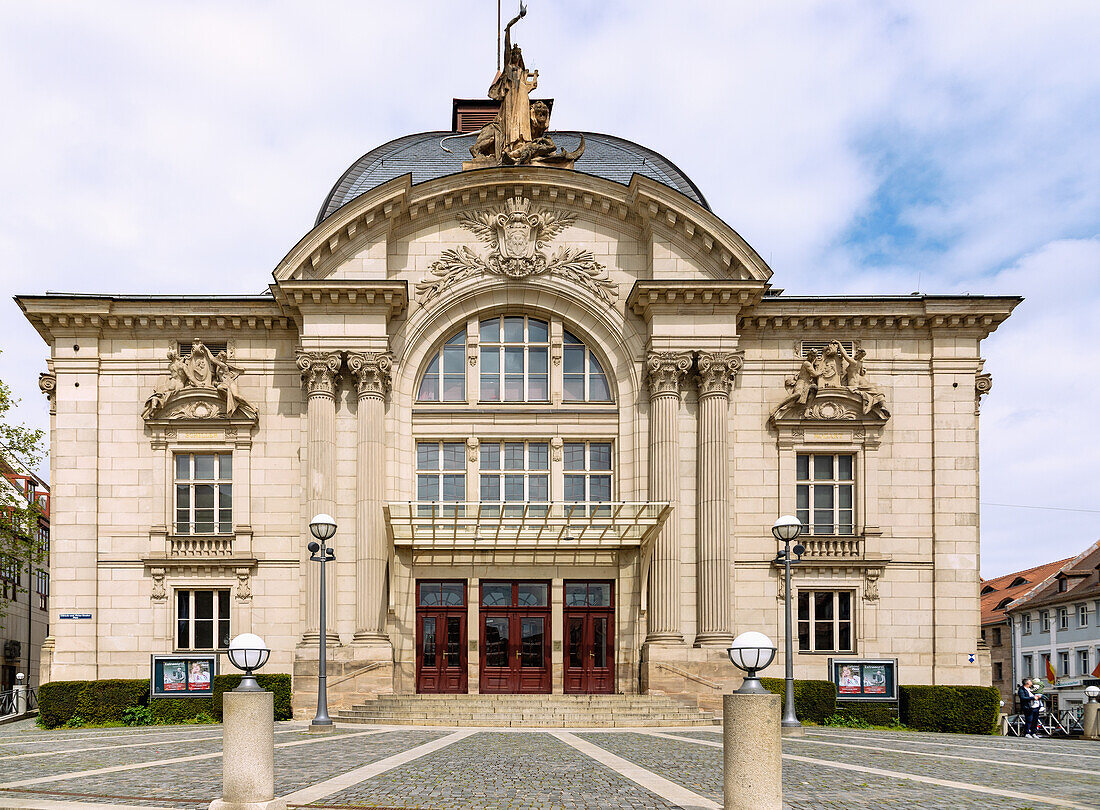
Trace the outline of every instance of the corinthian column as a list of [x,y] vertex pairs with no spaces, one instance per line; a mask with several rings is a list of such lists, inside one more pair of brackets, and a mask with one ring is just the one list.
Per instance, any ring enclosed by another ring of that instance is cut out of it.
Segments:
[[390,353],[348,353],[347,368],[355,378],[358,395],[357,485],[356,586],[356,619],[355,644],[389,644],[389,638],[385,631],[386,606],[384,602],[386,567],[388,555],[387,541],[383,517],[383,503],[385,458],[384,417],[385,399],[390,389],[393,357]]
[[692,364],[692,355],[688,352],[663,352],[649,354],[646,363],[646,374],[650,397],[649,500],[672,503],[672,512],[656,537],[649,583],[647,644],[683,644],[679,617],[680,603],[680,559],[677,505],[680,485],[678,428],[677,424],[681,387]]
[[730,572],[731,550],[728,516],[729,488],[729,468],[728,413],[732,385],[743,362],[742,352],[696,352],[697,383],[699,394],[697,493],[697,551],[698,629],[695,645],[729,647],[734,638],[730,602]]
[[[307,416],[308,434],[307,457],[308,468],[306,493],[310,518],[319,513],[335,514],[336,443],[336,389],[342,362],[341,352],[312,352],[298,351],[296,359],[307,393]],[[303,644],[315,643],[319,640],[320,612],[320,573],[319,564],[307,561],[305,598],[307,613],[306,629],[302,639]],[[334,566],[329,566],[330,577],[326,589],[326,607],[328,616],[334,616],[336,586]],[[338,643],[338,635],[327,627],[327,643]]]

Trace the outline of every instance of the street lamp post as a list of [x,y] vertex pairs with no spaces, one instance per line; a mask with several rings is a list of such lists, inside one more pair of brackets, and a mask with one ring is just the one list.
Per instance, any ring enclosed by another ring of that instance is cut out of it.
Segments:
[[[796,717],[794,693],[792,618],[791,601],[791,557],[792,549],[790,544],[801,534],[803,527],[800,521],[794,516],[786,515],[781,517],[773,524],[772,532],[776,539],[784,544],[775,561],[782,561],[784,567],[785,669],[785,703],[781,724],[782,728],[800,728],[801,724]],[[806,549],[800,545],[795,545],[792,552],[799,558]]]
[[336,533],[337,525],[330,515],[322,513],[315,516],[310,523],[310,532],[320,543],[310,542],[307,547],[311,554],[310,560],[320,562],[319,646],[319,669],[317,706],[316,715],[309,728],[314,731],[327,731],[333,728],[333,723],[328,713],[327,700],[327,659],[326,642],[327,638],[326,617],[326,594],[325,563],[336,559],[332,549],[326,543]]

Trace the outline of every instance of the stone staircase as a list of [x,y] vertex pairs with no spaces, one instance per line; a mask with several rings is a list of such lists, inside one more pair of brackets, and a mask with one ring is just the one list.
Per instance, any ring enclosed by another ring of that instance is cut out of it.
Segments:
[[334,719],[342,723],[443,726],[504,727],[641,727],[718,725],[721,721],[712,715],[675,699],[661,695],[452,695],[382,695],[338,712]]

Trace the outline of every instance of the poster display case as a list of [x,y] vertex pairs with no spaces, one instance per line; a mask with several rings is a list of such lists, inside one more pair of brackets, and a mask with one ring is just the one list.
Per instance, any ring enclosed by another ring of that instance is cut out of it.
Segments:
[[836,687],[838,700],[861,700],[894,701],[898,700],[897,677],[897,659],[829,659],[830,678]]
[[171,698],[204,697],[212,696],[214,678],[218,673],[218,655],[195,653],[172,655],[152,655],[150,669],[150,697],[155,698]]

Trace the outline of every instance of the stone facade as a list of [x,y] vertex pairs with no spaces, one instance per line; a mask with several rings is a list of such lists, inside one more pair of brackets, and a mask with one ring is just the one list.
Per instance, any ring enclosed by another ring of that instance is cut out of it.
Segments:
[[[257,632],[273,649],[269,671],[294,671],[296,693],[306,706],[317,671],[319,583],[306,549],[310,515],[327,511],[339,524],[327,588],[333,703],[353,694],[417,690],[417,581],[464,580],[466,689],[479,689],[479,583],[489,580],[549,581],[551,689],[562,692],[568,645],[563,619],[563,582],[594,579],[614,583],[614,691],[690,694],[711,705],[736,679],[723,649],[738,631],[762,630],[782,645],[782,588],[770,526],[777,516],[798,511],[800,456],[851,457],[853,487],[849,531],[802,537],[808,551],[794,571],[793,590],[848,593],[851,656],[898,658],[901,683],[980,683],[979,640],[978,397],[988,389],[979,344],[1018,304],[1017,298],[970,296],[801,297],[778,294],[764,260],[712,212],[663,184],[636,174],[628,185],[562,169],[502,166],[412,184],[406,175],[369,190],[317,224],[275,269],[269,295],[237,298],[22,297],[18,302],[50,347],[49,370],[56,378],[51,464],[57,532],[51,568],[57,594],[50,613],[90,612],[92,622],[52,622],[52,679],[143,677],[151,654],[177,649],[178,590],[229,589],[231,633]],[[579,531],[546,532],[558,509],[525,528],[463,533],[452,512],[447,544],[416,520],[418,440],[464,444],[465,501],[477,502],[480,446],[527,439],[549,444],[549,501],[564,502],[562,444],[601,440],[613,446],[611,503],[647,505],[630,529],[589,520]],[[479,321],[499,315],[525,315],[548,324],[548,396],[541,402],[491,402],[482,381]],[[173,458],[190,454],[232,455],[232,526],[206,537],[175,531]],[[237,393],[248,406],[226,414],[223,388],[206,389],[203,409],[167,413],[191,388],[167,392],[164,407],[143,415],[143,405],[169,370],[165,357],[198,339],[238,370]],[[461,402],[417,401],[422,379],[441,346],[464,328]],[[564,401],[566,333],[582,342],[606,376],[612,401]],[[788,398],[811,346],[827,363],[806,402]],[[827,650],[797,654],[796,677],[826,678]],[[469,224],[500,217],[496,243]]]

